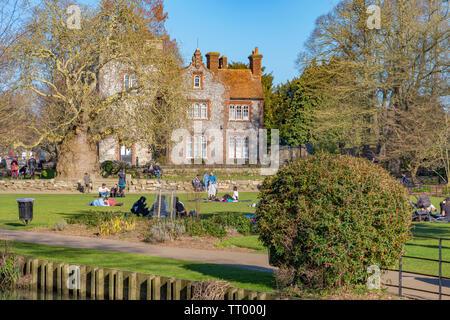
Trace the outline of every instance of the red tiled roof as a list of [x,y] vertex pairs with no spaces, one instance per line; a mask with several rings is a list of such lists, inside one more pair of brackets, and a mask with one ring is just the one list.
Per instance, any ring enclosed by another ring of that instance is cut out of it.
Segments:
[[250,69],[219,69],[218,74],[220,81],[230,88],[230,98],[250,98],[263,99],[264,97],[262,85],[260,79],[253,77]]

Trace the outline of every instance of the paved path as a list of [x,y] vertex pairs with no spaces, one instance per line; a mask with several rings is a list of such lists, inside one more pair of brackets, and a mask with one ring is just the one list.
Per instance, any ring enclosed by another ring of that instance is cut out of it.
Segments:
[[117,240],[97,239],[82,237],[42,233],[0,229],[0,239],[15,241],[32,243],[62,247],[92,249],[120,252],[124,252],[149,255],[150,256],[183,260],[242,267],[249,269],[272,272],[275,269],[268,264],[268,255],[242,253],[238,252],[217,251],[157,246],[143,243],[134,243]]
[[[74,248],[92,249],[141,254],[158,257],[206,263],[226,265],[261,271],[273,272],[275,268],[271,267],[268,262],[268,256],[260,254],[204,250],[181,248],[164,247],[140,243],[134,243],[117,240],[97,239],[81,237],[53,234],[0,229],[0,239],[46,245]],[[402,282],[404,287],[417,288],[423,290],[438,292],[438,279],[434,277],[430,277],[413,274],[404,273]],[[394,271],[388,271],[382,278],[382,284],[387,287],[389,294],[398,295],[398,272]],[[438,299],[438,295],[406,289],[403,289],[403,295],[408,298],[415,299]],[[444,296],[442,298],[450,301],[450,280],[444,279],[442,293],[449,295],[448,297]]]

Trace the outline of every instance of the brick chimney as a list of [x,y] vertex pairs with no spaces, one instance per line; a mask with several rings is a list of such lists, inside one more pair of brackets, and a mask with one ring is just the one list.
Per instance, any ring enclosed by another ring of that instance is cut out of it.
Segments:
[[219,59],[220,53],[211,52],[206,54],[207,60],[207,68],[217,75],[219,66]]
[[257,48],[253,51],[251,56],[249,56],[250,64],[250,68],[253,75],[254,76],[258,78],[261,78],[262,70],[261,71],[262,65],[262,60],[263,56],[259,54],[258,49],[258,47],[255,47]]
[[227,58],[226,56],[222,56],[219,60],[219,68],[222,69],[228,69],[228,65]]

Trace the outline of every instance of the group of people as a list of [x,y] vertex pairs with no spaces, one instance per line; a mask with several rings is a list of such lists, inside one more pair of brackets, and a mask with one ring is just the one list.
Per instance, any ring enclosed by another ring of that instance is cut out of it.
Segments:
[[[114,198],[119,197],[125,197],[125,192],[124,192],[126,185],[126,176],[121,169],[118,174],[119,181],[114,187],[110,189],[104,184],[101,185],[98,190],[100,198],[110,197]],[[84,193],[90,193],[93,187],[93,184],[90,175],[86,172],[83,178],[84,183],[84,187],[81,191]]]
[[161,179],[162,177],[162,170],[159,164],[160,163],[154,163],[156,164],[151,163],[150,164],[144,173],[146,173],[148,174],[150,178],[154,178]]
[[450,215],[450,197],[447,198],[441,202],[440,203],[440,213],[438,213],[438,209],[432,204],[430,199],[429,198],[426,194],[423,194],[419,196],[419,197],[416,204],[414,204],[417,209],[421,209],[422,210],[431,216],[432,218],[437,219],[444,219],[448,220]]
[[[19,163],[18,158],[11,155],[10,157],[11,179],[18,179],[21,177],[26,178],[24,177],[28,176],[33,179],[38,165],[38,161],[36,160],[34,155],[33,155],[27,160],[25,165],[21,167],[20,167]],[[5,158],[1,160],[4,162],[7,160]]]
[[212,172],[208,173],[205,173],[203,177],[203,183],[200,179],[199,175],[196,175],[192,182],[194,187],[195,191],[207,191],[208,193],[208,198],[209,200],[213,200],[217,198],[218,190],[218,183],[216,175]]
[[195,210],[189,213],[187,212],[184,204],[180,201],[178,197],[174,197],[173,210],[172,215],[171,213],[165,196],[166,195],[160,195],[150,209],[146,203],[146,197],[142,196],[139,200],[134,203],[131,209],[132,213],[138,216],[147,217],[153,217],[168,218],[173,216],[180,217],[195,217],[196,215]]

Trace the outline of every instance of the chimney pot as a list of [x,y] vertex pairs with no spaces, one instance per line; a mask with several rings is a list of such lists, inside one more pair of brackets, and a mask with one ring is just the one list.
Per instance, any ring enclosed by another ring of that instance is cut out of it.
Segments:
[[253,75],[254,76],[260,78],[261,78],[262,72],[262,60],[263,56],[259,54],[258,47],[256,47],[255,50],[252,51],[252,55],[250,57],[249,55],[250,64],[250,68]]
[[226,56],[222,56],[219,60],[219,68],[222,69],[228,69],[228,65],[227,58]]
[[207,68],[217,75],[219,66],[219,59],[220,53],[211,52],[206,54],[207,60]]

